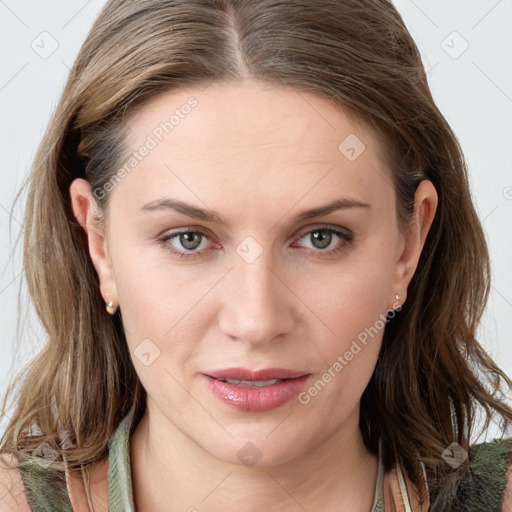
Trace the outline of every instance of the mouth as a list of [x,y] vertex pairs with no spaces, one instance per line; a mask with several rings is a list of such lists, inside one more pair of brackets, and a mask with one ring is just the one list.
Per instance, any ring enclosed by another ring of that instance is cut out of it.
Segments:
[[311,374],[306,372],[280,368],[271,368],[259,370],[251,370],[243,368],[232,368],[228,369],[209,371],[202,373],[210,391],[223,403],[244,411],[253,412],[266,411],[281,406],[301,391]]
[[259,388],[264,387],[271,386],[279,382],[283,382],[290,379],[281,379],[259,380],[247,380],[237,379],[221,378],[217,378],[216,380],[238,386],[245,387],[252,387]]
[[245,368],[239,367],[237,368],[231,368],[206,371],[202,373],[218,380],[223,380],[227,381],[232,380],[236,380],[248,382],[266,382],[276,380],[281,381],[304,376],[310,374],[304,371],[281,368],[269,368],[257,370],[252,370]]

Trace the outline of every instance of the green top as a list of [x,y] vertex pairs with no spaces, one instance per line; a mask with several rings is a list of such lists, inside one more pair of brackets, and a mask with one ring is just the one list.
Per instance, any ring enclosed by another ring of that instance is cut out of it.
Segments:
[[[449,508],[450,512],[502,512],[502,504],[506,483],[506,471],[512,455],[512,440],[495,440],[473,446],[470,455],[470,470],[460,484],[454,501]],[[132,408],[122,420],[109,442],[108,467],[107,479],[109,512],[135,512],[132,490],[129,449],[129,441],[134,409]],[[32,459],[21,463],[21,473],[27,496],[32,512],[73,512],[67,490],[65,475],[61,472]],[[380,492],[379,478],[373,510],[381,510],[377,503]]]

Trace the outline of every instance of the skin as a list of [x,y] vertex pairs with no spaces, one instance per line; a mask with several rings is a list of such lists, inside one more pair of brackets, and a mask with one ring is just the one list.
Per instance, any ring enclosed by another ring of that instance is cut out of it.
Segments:
[[[381,325],[380,316],[403,303],[437,206],[437,194],[431,182],[424,180],[415,192],[415,216],[404,234],[398,228],[390,169],[386,168],[378,138],[362,124],[351,121],[339,108],[317,96],[255,81],[166,92],[143,106],[127,121],[130,131],[127,142],[131,152],[142,146],[150,133],[193,95],[199,104],[111,190],[104,227],[96,226],[91,215],[98,206],[88,182],[77,178],[70,187],[74,215],[87,233],[91,258],[99,277],[102,296],[120,307],[133,364],[149,396],[146,413],[130,440],[134,497],[139,510],[227,511],[371,510],[377,473],[377,458],[365,449],[358,425],[360,399],[376,364],[382,338],[382,327],[307,405],[294,399],[268,412],[241,412],[222,403],[203,385],[201,371],[239,366],[253,369],[280,367],[312,373],[311,384],[318,380],[367,328]],[[195,219],[168,209],[141,211],[142,206],[164,195],[218,212],[229,226]],[[178,236],[159,244],[158,237],[184,228],[204,232],[198,255],[186,260],[170,253],[168,248],[187,253]],[[354,198],[371,206],[344,209],[297,223],[295,214],[344,197]],[[350,243],[332,233],[330,245],[322,250],[311,234],[326,227],[350,229],[354,237]],[[352,162],[337,147],[351,133],[364,142],[365,150]],[[250,235],[263,252],[250,264],[237,253],[236,248]],[[262,457],[254,467],[244,466],[236,455],[250,441]],[[146,367],[134,353],[144,339],[151,339],[150,352],[159,356]]]

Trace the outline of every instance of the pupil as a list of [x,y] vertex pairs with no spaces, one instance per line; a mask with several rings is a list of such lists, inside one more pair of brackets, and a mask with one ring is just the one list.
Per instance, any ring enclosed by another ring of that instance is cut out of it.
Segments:
[[[330,243],[332,238],[332,234],[327,230],[320,230],[312,233],[313,238],[314,240],[313,245],[318,248],[323,248],[328,247]],[[318,243],[319,245],[316,244]]]

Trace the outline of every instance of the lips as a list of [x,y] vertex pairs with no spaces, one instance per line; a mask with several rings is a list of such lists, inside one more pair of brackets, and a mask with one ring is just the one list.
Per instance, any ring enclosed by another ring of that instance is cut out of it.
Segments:
[[259,370],[251,370],[244,368],[231,368],[220,370],[213,370],[203,373],[202,377],[211,393],[223,403],[242,411],[251,412],[264,412],[282,406],[302,390],[311,375],[302,371],[279,368],[270,368]]

